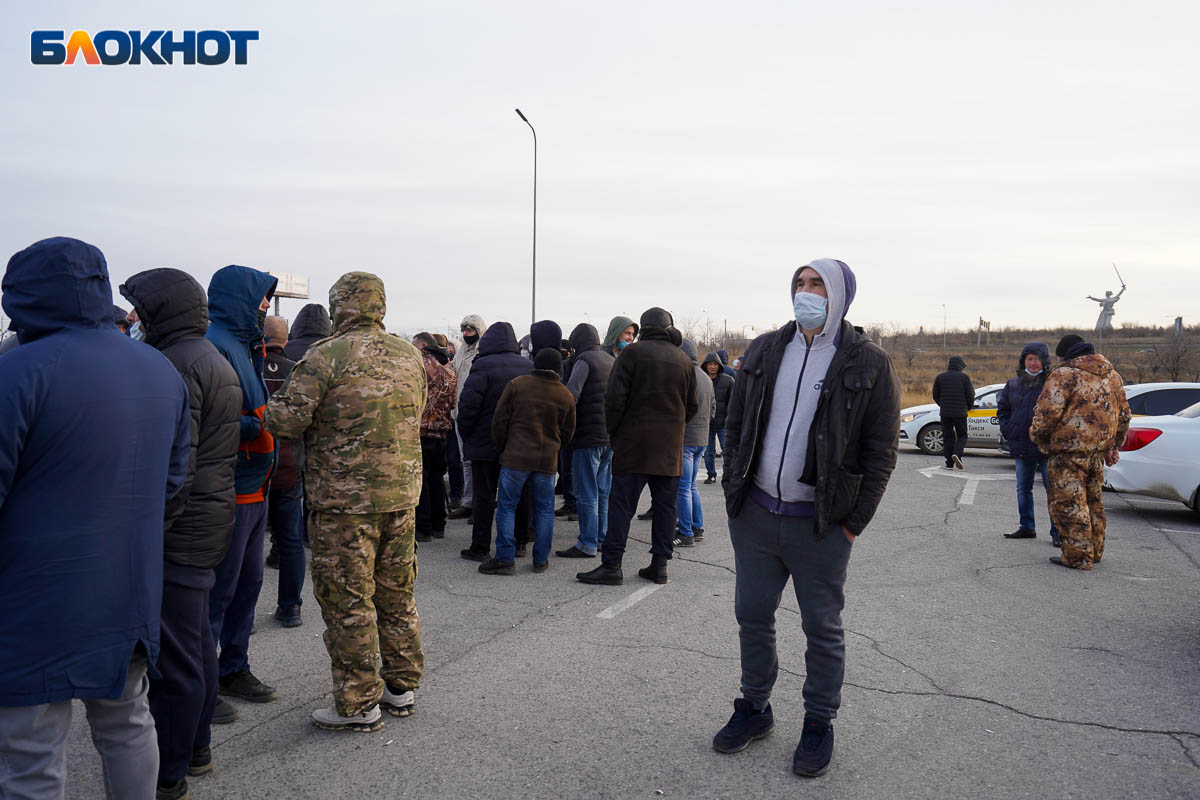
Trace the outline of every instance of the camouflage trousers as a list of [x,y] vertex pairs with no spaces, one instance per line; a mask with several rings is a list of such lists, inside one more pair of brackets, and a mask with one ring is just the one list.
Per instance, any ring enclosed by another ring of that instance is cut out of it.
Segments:
[[309,531],[313,589],[326,625],[324,641],[330,656],[334,699],[338,714],[349,716],[367,711],[380,701],[384,681],[403,690],[417,689],[423,668],[419,617],[413,595],[418,566],[415,551],[415,509],[409,508],[394,512],[371,514],[343,514],[315,511],[310,515]]
[[1048,462],[1048,495],[1050,515],[1061,537],[1062,560],[1065,565],[1087,570],[1102,559],[1105,543],[1106,517],[1102,500],[1103,464],[1101,454],[1063,453],[1050,456]]

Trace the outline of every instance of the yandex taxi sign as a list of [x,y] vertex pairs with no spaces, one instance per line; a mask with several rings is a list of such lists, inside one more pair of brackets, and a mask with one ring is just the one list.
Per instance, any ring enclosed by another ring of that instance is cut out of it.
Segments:
[[196,31],[138,30],[104,30],[93,34],[77,29],[68,36],[64,30],[36,30],[31,33],[30,62],[35,65],[73,65],[80,61],[88,65],[172,65],[176,63],[187,65],[222,65],[232,60],[235,65],[247,65],[248,43],[259,39],[259,32],[250,30],[213,30]]

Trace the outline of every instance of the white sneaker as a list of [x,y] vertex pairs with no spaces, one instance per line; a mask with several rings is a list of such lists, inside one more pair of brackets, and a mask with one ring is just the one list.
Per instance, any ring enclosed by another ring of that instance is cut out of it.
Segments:
[[391,692],[385,683],[382,696],[379,705],[395,716],[409,716],[415,711],[415,696],[412,690],[397,694]]
[[316,710],[312,714],[313,721],[316,726],[325,730],[340,731],[344,730],[366,732],[376,731],[383,727],[383,721],[379,707],[375,706],[369,710],[360,714],[352,716],[341,716],[335,708],[325,708]]
[[965,469],[964,465],[961,459],[958,455],[952,455],[952,460],[954,465],[957,469],[961,470]]

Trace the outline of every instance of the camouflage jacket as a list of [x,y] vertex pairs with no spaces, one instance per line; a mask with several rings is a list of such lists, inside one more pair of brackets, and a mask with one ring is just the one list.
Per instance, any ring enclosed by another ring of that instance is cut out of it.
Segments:
[[417,505],[421,489],[422,463],[419,437],[421,416],[426,402],[426,377],[419,353],[407,342],[384,332],[385,295],[382,280],[368,273],[354,272],[342,276],[329,291],[334,330],[332,337],[313,344],[293,370],[285,386],[270,399],[267,411],[270,429],[283,439],[304,438],[307,447],[306,496],[309,509],[351,514],[392,512]]
[[420,433],[423,437],[445,438],[453,426],[452,411],[455,407],[457,394],[457,378],[453,369],[449,364],[443,363],[431,351],[421,352],[428,389],[428,396],[421,422]]
[[1131,415],[1124,391],[1122,378],[1102,354],[1087,354],[1064,362],[1052,370],[1036,403],[1029,433],[1032,440],[1043,453],[1099,453],[1119,447],[1123,442]]

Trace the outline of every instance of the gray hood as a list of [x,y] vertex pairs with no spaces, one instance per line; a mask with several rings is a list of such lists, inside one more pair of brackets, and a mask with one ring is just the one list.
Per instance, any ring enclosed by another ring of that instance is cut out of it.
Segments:
[[794,299],[796,281],[801,271],[806,267],[811,267],[820,275],[825,285],[828,297],[828,305],[827,320],[821,336],[835,337],[840,330],[841,325],[856,294],[856,276],[846,263],[835,259],[821,258],[801,266],[792,275],[789,287],[790,297]]

